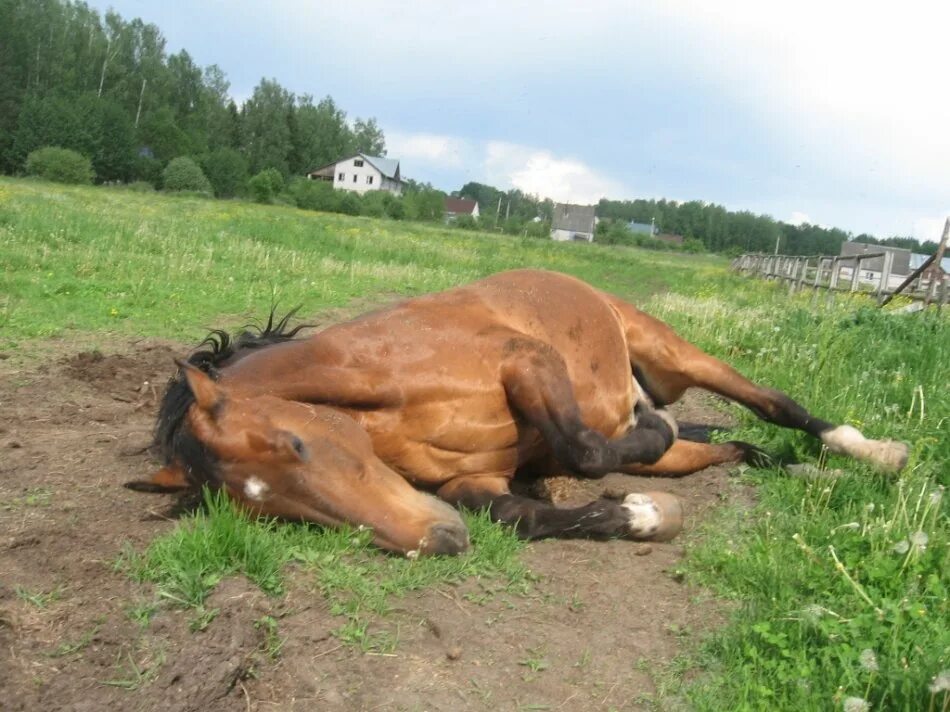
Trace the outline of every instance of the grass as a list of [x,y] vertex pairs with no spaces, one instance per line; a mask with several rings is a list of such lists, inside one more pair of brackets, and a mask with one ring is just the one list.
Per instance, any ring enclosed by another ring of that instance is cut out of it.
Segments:
[[[765,384],[783,389],[823,419],[855,425],[871,437],[898,437],[912,445],[911,462],[900,476],[883,476],[858,463],[829,455],[807,436],[765,425],[738,408],[741,429],[727,436],[756,442],[780,459],[817,463],[820,473],[810,479],[794,477],[779,469],[747,471],[742,478],[757,487],[753,509],[724,510],[688,543],[682,574],[730,601],[734,612],[728,624],[663,671],[659,707],[679,700],[699,710],[817,709],[946,710],[950,704],[950,494],[950,443],[949,336],[947,315],[881,313],[863,296],[787,295],[785,289],[728,274],[723,259],[538,241],[271,207],[0,179],[0,348],[17,356],[41,347],[45,338],[142,334],[196,341],[207,327],[236,324],[266,312],[272,303],[302,304],[304,315],[362,298],[432,291],[511,267],[532,266],[563,270],[642,304],[693,342]],[[389,650],[398,632],[370,624],[386,616],[393,599],[413,590],[474,577],[494,578],[504,586],[523,586],[526,577],[511,532],[468,514],[474,546],[466,557],[409,561],[370,550],[366,533],[247,521],[212,499],[208,508],[128,560],[132,573],[154,584],[162,600],[194,610],[196,628],[207,624],[217,612],[204,608],[208,594],[223,575],[246,575],[273,596],[283,592],[288,565],[302,569],[342,618],[338,637],[366,649]],[[277,626],[263,621],[267,649],[280,653]],[[130,615],[147,623],[152,604],[139,604]]]
[[950,391],[947,386],[950,340],[947,317],[932,313],[910,315],[881,312],[864,298],[840,296],[832,302],[806,294],[789,298],[785,290],[751,280],[689,296],[671,294],[656,298],[652,309],[703,348],[725,358],[749,376],[791,393],[820,417],[861,427],[869,437],[892,437],[912,444],[911,462],[900,476],[884,476],[857,462],[826,455],[814,441],[798,433],[769,427],[738,408],[742,429],[727,436],[762,444],[774,455],[821,465],[818,478],[792,478],[779,469],[746,472],[746,479],[757,486],[757,504],[753,510],[725,510],[698,535],[689,547],[684,573],[735,603],[731,624],[714,634],[703,650],[708,675],[681,690],[696,710],[833,709],[859,708],[918,711],[946,706],[949,696],[933,680],[950,666],[950,529],[948,516]]
[[[365,650],[391,651],[397,641],[394,631],[379,624],[391,610],[391,601],[411,591],[457,583],[473,577],[500,581],[507,590],[523,590],[530,579],[518,556],[523,545],[509,528],[496,526],[482,513],[463,514],[471,535],[472,549],[458,557],[423,557],[415,560],[381,554],[371,544],[371,532],[346,528],[330,530],[314,526],[281,523],[273,520],[253,520],[240,513],[223,494],[205,492],[205,507],[192,514],[171,532],[156,539],[143,554],[127,550],[121,563],[135,579],[156,584],[157,599],[193,611],[192,628],[200,631],[212,621],[218,610],[205,607],[206,599],[220,580],[227,576],[244,575],[268,594],[276,597],[285,591],[285,568],[292,564],[312,574],[314,585],[329,601],[332,613],[343,619],[336,634],[342,641]],[[269,641],[268,650],[278,650],[276,620],[258,621]]]
[[308,212],[293,208],[138,193],[106,188],[73,187],[0,177],[0,347],[15,350],[23,341],[88,332],[165,336],[188,341],[199,339],[226,314],[230,325],[265,315],[273,303],[303,306],[303,314],[350,303],[353,299],[395,294],[410,295],[442,289],[512,267],[543,267],[569,272],[625,295],[641,297],[668,288],[673,281],[694,278],[697,265],[721,265],[721,258],[684,258],[678,255],[537,240],[449,229],[439,226]]

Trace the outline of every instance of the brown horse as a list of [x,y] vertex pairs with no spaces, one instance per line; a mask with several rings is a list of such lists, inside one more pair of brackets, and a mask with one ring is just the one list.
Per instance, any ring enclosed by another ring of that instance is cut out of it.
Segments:
[[677,336],[667,325],[574,278],[552,272],[521,270],[499,274],[467,286],[409,300],[297,340],[285,320],[232,342],[222,331],[209,336],[210,349],[194,353],[168,386],[159,415],[157,438],[167,465],[144,488],[163,489],[204,484],[221,487],[253,512],[332,525],[343,523],[369,526],[380,546],[407,554],[458,553],[469,545],[465,525],[450,504],[489,509],[494,519],[513,524],[524,537],[562,536],[668,538],[679,531],[681,515],[676,498],[659,493],[629,495],[623,502],[604,500],[568,509],[512,494],[508,486],[517,471],[597,477],[612,472],[682,476],[714,464],[747,461],[758,450],[741,442],[713,444],[677,439],[676,424],[664,409],[691,387],[699,387],[741,403],[768,422],[805,431],[837,451],[894,471],[906,464],[907,446],[899,442],[867,440],[854,428],[818,420],[784,394],[759,386]]

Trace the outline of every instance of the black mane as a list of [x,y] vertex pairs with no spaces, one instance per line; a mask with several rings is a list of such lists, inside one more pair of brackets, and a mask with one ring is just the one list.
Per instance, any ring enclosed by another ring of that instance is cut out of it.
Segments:
[[[187,478],[194,485],[208,484],[215,487],[218,483],[216,473],[217,458],[190,431],[184,418],[194,401],[194,397],[180,368],[169,382],[161,402],[154,433],[155,442],[164,465],[179,464],[184,470]],[[189,356],[186,362],[205,372],[214,380],[218,379],[220,369],[246,356],[249,352],[291,340],[303,329],[309,326],[305,324],[289,328],[289,322],[299,309],[298,307],[288,312],[281,320],[275,321],[275,309],[271,310],[265,326],[249,325],[234,339],[225,330],[213,329]]]

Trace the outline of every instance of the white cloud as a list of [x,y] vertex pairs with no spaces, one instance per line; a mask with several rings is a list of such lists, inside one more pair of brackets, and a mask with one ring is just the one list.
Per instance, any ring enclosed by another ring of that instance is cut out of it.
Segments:
[[814,224],[814,223],[808,214],[800,211],[793,211],[790,218],[787,221],[788,224],[796,226],[804,224]]
[[471,152],[471,146],[464,140],[449,136],[424,133],[412,133],[390,132],[386,135],[387,152],[401,160],[417,161],[423,163],[437,163],[450,167],[461,167]]
[[585,204],[596,203],[601,197],[624,195],[621,184],[599,173],[581,161],[575,159],[557,157],[549,151],[501,141],[490,141],[485,144],[484,168],[489,180],[506,187],[510,186],[527,193],[550,198],[556,201]]
[[[430,175],[446,168],[465,168],[466,175],[471,179],[503,189],[516,188],[528,194],[537,195],[558,201],[586,204],[595,203],[602,197],[618,197],[626,194],[621,184],[577,159],[558,156],[549,150],[498,140],[476,142],[453,136],[395,131],[387,134],[387,153],[403,162],[405,174],[415,179],[428,180]],[[451,189],[455,186],[441,185],[442,189]]]

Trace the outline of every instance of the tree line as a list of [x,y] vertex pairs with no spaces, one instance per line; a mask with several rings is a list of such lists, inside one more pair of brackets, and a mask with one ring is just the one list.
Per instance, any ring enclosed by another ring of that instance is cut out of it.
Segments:
[[357,151],[384,156],[385,136],[374,118],[350,120],[329,95],[318,101],[308,94],[295,95],[273,79],[263,79],[240,107],[230,98],[227,77],[218,66],[199,67],[186,50],[168,54],[160,28],[139,19],[126,20],[111,10],[103,16],[84,3],[55,0],[0,0],[0,171],[13,175],[24,170],[28,154],[45,145],[71,149],[90,158],[97,182],[147,181],[159,187],[163,170],[174,157],[190,156],[201,165],[216,195],[227,198],[243,190],[249,176],[274,168],[285,178],[298,175]]

